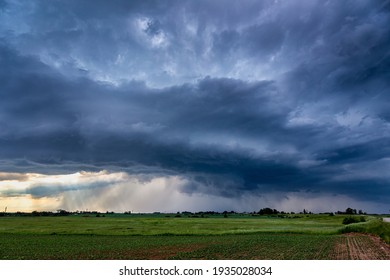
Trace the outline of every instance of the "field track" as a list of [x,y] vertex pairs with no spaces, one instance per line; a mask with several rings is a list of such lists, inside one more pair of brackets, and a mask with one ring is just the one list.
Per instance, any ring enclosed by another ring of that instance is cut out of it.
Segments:
[[371,235],[366,234],[354,233],[347,233],[336,243],[334,251],[333,259],[356,260],[390,260],[390,245],[389,245],[382,241],[379,237]]

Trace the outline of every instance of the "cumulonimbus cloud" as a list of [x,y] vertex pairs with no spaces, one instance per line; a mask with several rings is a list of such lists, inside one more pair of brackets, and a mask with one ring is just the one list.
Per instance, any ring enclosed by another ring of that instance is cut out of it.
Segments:
[[[0,154],[1,182],[8,180],[25,180],[28,173],[65,176],[79,171],[96,172],[107,170],[111,173],[123,172],[147,181],[163,177],[178,176],[187,182],[177,186],[184,194],[210,194],[226,198],[239,197],[246,193],[298,192],[325,193],[347,195],[355,199],[384,202],[389,200],[388,184],[390,179],[385,170],[389,157],[389,74],[390,16],[388,3],[379,1],[295,1],[278,3],[271,1],[243,1],[238,8],[235,2],[201,1],[196,5],[191,1],[174,1],[170,4],[139,1],[120,1],[115,5],[100,0],[93,4],[70,1],[60,4],[54,1],[47,10],[39,0],[18,6],[13,2],[5,1],[0,12],[0,59],[2,66],[0,70]],[[43,197],[68,191],[74,187],[36,185],[28,189],[29,194]],[[103,180],[103,186],[112,184]]]

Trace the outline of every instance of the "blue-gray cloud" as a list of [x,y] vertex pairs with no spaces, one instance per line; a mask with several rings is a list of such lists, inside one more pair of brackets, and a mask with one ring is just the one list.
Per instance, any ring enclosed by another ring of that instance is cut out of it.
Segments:
[[[183,192],[201,192],[233,197],[242,193],[299,192],[341,194],[364,200],[386,203],[390,194],[386,163],[390,156],[389,144],[390,130],[389,122],[390,14],[388,1],[291,1],[287,3],[244,1],[238,7],[236,2],[202,1],[196,4],[191,1],[156,2],[152,1],[60,1],[56,2],[36,1],[27,3],[1,1],[0,56],[0,98],[0,165],[4,172],[18,172],[68,173],[80,170],[121,170],[140,176],[181,175],[191,182],[182,188]],[[377,173],[383,165],[382,175]]]

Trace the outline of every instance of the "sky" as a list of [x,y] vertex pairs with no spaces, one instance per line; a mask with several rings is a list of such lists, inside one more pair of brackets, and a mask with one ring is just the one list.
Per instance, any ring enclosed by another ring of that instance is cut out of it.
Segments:
[[174,0],[168,1],[0,0],[0,211],[31,211],[80,210],[150,212],[205,211],[256,211],[267,206],[282,211],[303,211],[322,212],[344,210],[349,207],[372,213],[389,213],[390,206],[390,0],[350,0],[238,1]]

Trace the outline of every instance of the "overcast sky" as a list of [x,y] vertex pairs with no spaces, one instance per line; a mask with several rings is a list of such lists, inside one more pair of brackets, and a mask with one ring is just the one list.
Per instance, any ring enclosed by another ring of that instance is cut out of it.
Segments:
[[390,204],[390,0],[317,1],[313,0],[279,1],[121,1],[46,0],[38,1],[0,0],[0,212],[6,207],[11,211],[52,210],[60,208],[71,210],[155,211],[214,210],[257,211],[265,206],[287,211],[337,211],[351,207],[370,212],[388,213]]

